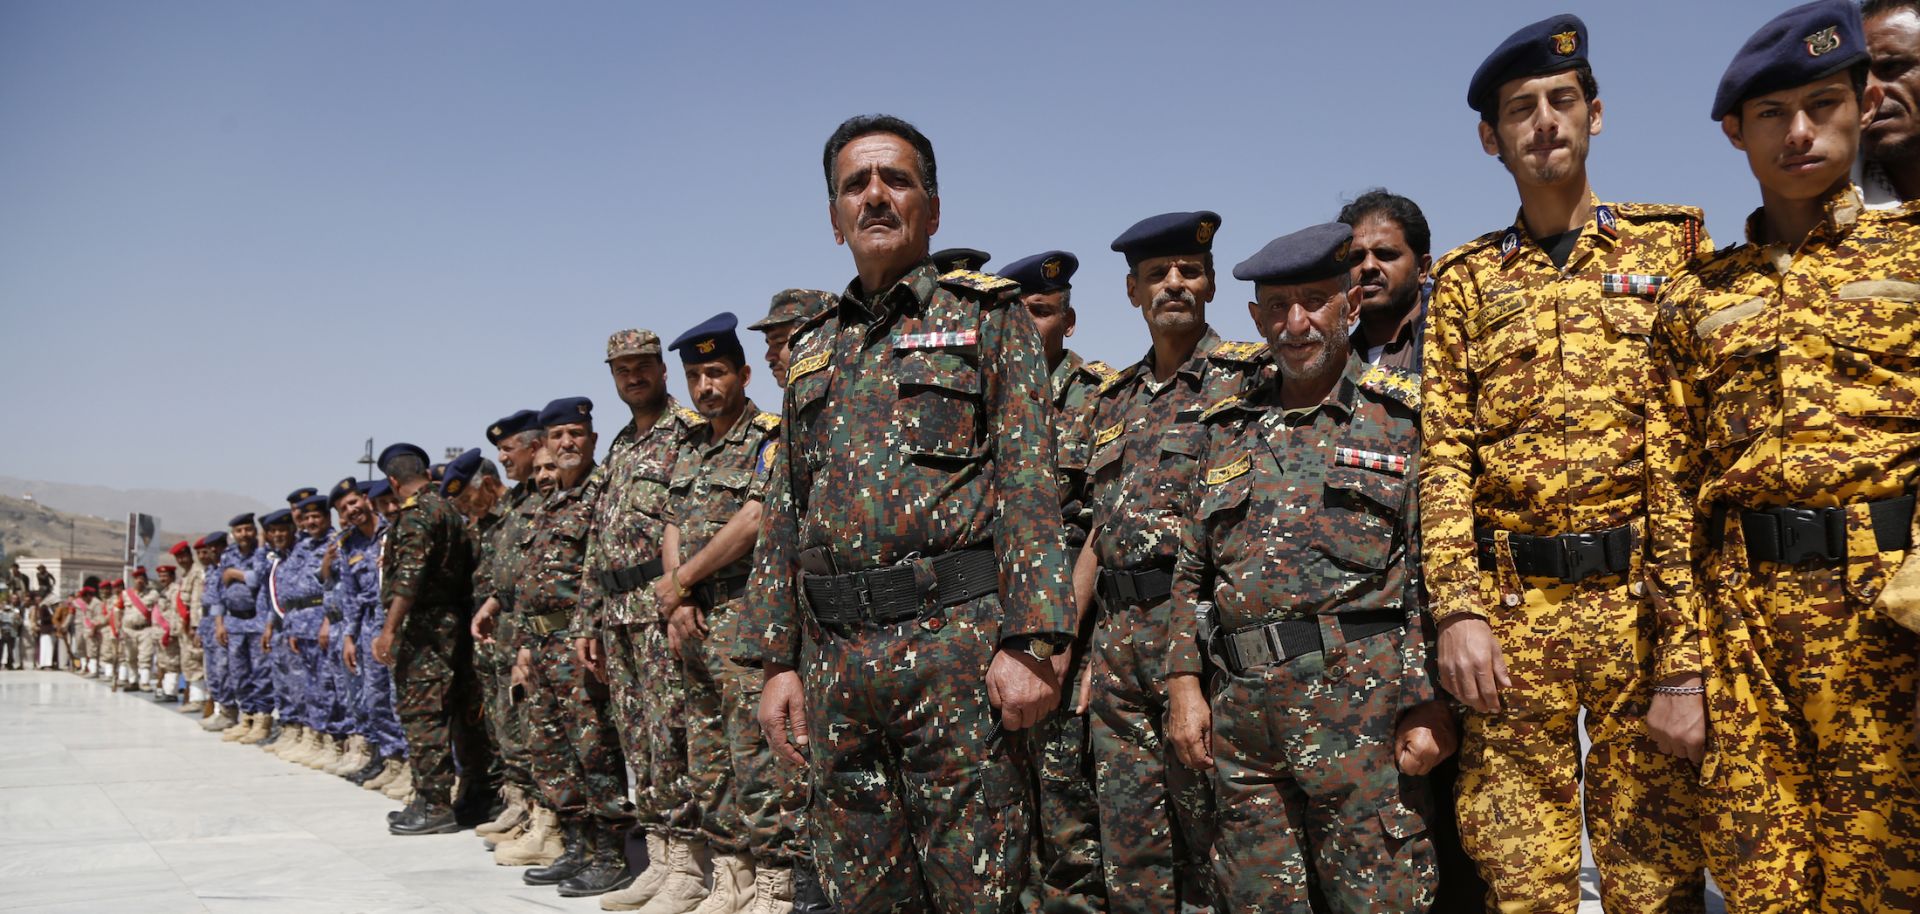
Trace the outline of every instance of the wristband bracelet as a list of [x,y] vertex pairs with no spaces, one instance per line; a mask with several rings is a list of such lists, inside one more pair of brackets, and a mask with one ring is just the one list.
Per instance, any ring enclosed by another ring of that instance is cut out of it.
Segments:
[[1658,694],[1677,695],[1703,695],[1706,691],[1705,686],[1654,686],[1653,691]]

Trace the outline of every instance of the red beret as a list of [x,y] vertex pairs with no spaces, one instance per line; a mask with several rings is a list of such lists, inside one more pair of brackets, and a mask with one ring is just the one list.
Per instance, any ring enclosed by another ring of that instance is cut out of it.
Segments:
[[147,569],[143,566],[136,566],[133,573],[135,577],[143,577],[147,576]]
[[169,553],[176,556],[184,555],[192,550],[193,546],[188,542],[184,540],[177,543],[169,549]]

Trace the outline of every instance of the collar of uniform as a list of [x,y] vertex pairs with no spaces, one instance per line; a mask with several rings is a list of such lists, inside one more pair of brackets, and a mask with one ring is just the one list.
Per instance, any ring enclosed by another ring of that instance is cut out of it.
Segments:
[[1266,379],[1258,388],[1259,397],[1247,403],[1248,407],[1278,415],[1293,413],[1309,415],[1324,408],[1333,408],[1347,417],[1353,413],[1361,376],[1368,367],[1357,351],[1351,349],[1339,380],[1320,403],[1304,409],[1288,410],[1281,405],[1280,389],[1283,379],[1276,360]]
[[873,324],[886,323],[901,310],[901,305],[911,305],[916,309],[932,297],[938,287],[939,272],[929,259],[912,269],[893,285],[871,300],[861,294],[861,281],[857,277],[850,283],[841,298],[841,304],[866,315]]
[[569,487],[557,488],[547,503],[547,509],[551,510],[568,501],[584,497],[588,490],[589,482],[593,477],[596,467],[590,460],[586,470],[578,482]]
[[[707,440],[705,447],[710,451],[727,444],[737,443],[744,440],[753,418],[760,412],[749,397],[744,404],[743,410],[724,436],[716,440]],[[707,428],[712,429],[708,423]]]
[[1060,363],[1049,373],[1048,386],[1051,401],[1057,403],[1065,392],[1068,382],[1076,371],[1085,363],[1085,359],[1068,348],[1064,353]]
[[[1860,187],[1849,183],[1831,192],[1822,202],[1825,218],[1824,223],[1844,232],[1852,228],[1865,208],[1864,197]],[[1757,248],[1766,247],[1768,243],[1761,237],[1764,226],[1765,207],[1753,209],[1743,225],[1746,241]]]
[[[1197,377],[1203,373],[1206,358],[1224,342],[1209,324],[1189,358],[1176,370],[1176,374],[1182,374]],[[1135,375],[1150,381],[1154,379],[1154,368],[1155,354],[1151,344],[1145,355],[1135,366]]]
[[[1610,249],[1618,237],[1617,216],[1610,204],[1603,203],[1589,190],[1590,215],[1581,230],[1581,235],[1567,261],[1569,271],[1598,245],[1604,242]],[[1530,234],[1525,225],[1523,209],[1516,213],[1515,220],[1502,236],[1499,246],[1503,268],[1512,266],[1521,256],[1536,255],[1551,265],[1551,259]]]

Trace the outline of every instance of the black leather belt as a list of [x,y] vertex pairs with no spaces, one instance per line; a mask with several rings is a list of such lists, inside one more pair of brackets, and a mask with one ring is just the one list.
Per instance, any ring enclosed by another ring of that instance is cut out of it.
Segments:
[[657,557],[647,562],[622,568],[602,571],[598,573],[597,580],[608,594],[619,595],[638,590],[646,586],[663,573],[664,569],[661,559]]
[[1167,598],[1171,592],[1172,573],[1164,567],[1153,566],[1130,569],[1100,569],[1095,589],[1105,608],[1116,610],[1127,607],[1151,605]]
[[743,598],[746,594],[749,575],[741,575],[730,578],[717,580],[710,579],[695,585],[692,589],[703,605],[710,609],[717,608],[727,603]]
[[[830,625],[846,625],[860,623],[889,624],[919,617],[929,611],[929,606],[946,607],[964,603],[998,591],[998,568],[993,549],[989,546],[951,551],[925,560],[917,560],[842,574],[802,574],[801,581],[808,606],[816,621]],[[924,587],[916,571],[924,563],[931,568],[931,579]]]
[[[1509,549],[1517,572],[1524,576],[1553,578],[1570,584],[1595,576],[1626,573],[1630,568],[1634,542],[1631,526],[1623,525],[1591,533],[1574,533],[1549,536],[1509,534]],[[1496,543],[1492,532],[1481,530],[1475,536],[1481,568],[1491,569],[1497,566]]]
[[[1319,617],[1262,624],[1217,636],[1217,654],[1231,673],[1241,675],[1252,668],[1279,663],[1325,649]],[[1408,620],[1404,610],[1390,609],[1344,613],[1337,616],[1339,630],[1347,643],[1405,627]]]
[[321,596],[308,597],[285,601],[281,603],[282,612],[288,612],[320,606],[325,599]]
[[[1846,507],[1838,506],[1819,508],[1781,507],[1739,511],[1749,559],[1790,565],[1844,561],[1847,555]],[[1879,551],[1892,551],[1909,549],[1915,496],[1911,495],[1869,503],[1868,509]],[[1717,548],[1723,543],[1726,517],[1731,509],[1716,505],[1708,531],[1709,543]]]
[[258,612],[257,608],[251,608],[243,612],[231,609],[226,609],[225,614],[230,617],[239,620],[249,620],[255,618]]

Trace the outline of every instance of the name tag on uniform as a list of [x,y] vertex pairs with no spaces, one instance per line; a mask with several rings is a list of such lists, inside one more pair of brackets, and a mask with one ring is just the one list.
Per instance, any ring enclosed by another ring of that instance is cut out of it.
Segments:
[[1610,294],[1628,294],[1655,297],[1669,278],[1664,275],[1603,273],[1601,279],[1603,292]]
[[1397,475],[1405,475],[1409,459],[1404,455],[1384,453],[1349,447],[1336,448],[1335,465],[1387,472]]
[[1240,458],[1226,465],[1209,469],[1204,477],[1204,484],[1210,486],[1219,485],[1250,472],[1250,458],[1242,454]]
[[363,560],[365,556],[361,554],[356,554],[349,557],[348,562],[350,566]]
[[1117,439],[1123,431],[1123,423],[1117,423],[1096,433],[1092,447],[1098,448]]
[[789,373],[789,380],[792,380],[822,368],[826,366],[830,357],[830,351],[823,351],[804,357],[792,363]]
[[978,345],[978,332],[975,328],[963,331],[894,334],[892,341],[894,350],[903,350],[945,348]]

